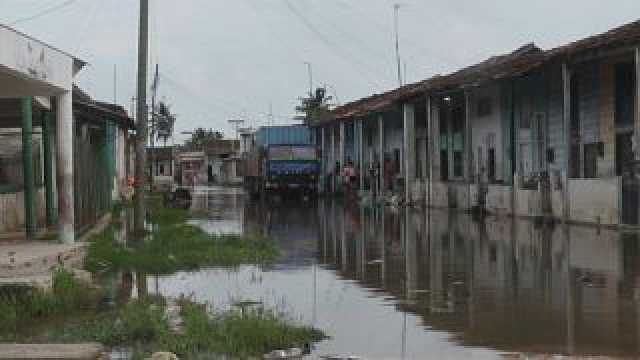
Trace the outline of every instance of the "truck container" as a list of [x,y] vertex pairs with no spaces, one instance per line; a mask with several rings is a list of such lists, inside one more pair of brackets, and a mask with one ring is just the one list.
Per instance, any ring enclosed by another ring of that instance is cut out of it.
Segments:
[[320,163],[312,131],[307,126],[301,125],[265,127],[258,129],[255,136],[255,147],[245,158],[245,184],[249,192],[254,196],[263,195],[267,193],[281,193],[295,191],[307,194],[315,194],[317,180],[320,173]]
[[259,147],[266,147],[270,145],[314,145],[315,143],[311,129],[307,126],[303,125],[292,125],[288,126],[274,126],[262,127],[256,132],[255,139],[255,144]]

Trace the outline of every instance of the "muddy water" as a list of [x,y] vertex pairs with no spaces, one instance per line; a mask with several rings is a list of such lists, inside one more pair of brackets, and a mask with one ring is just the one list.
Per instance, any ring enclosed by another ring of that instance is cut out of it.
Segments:
[[148,287],[167,295],[187,295],[225,307],[238,300],[258,300],[289,311],[300,321],[323,329],[332,338],[318,345],[314,355],[353,354],[369,359],[490,358],[513,353],[591,355],[634,357],[640,355],[640,250],[638,236],[589,227],[541,227],[524,220],[487,220],[480,224],[466,215],[446,212],[359,208],[332,201],[263,204],[251,202],[239,192],[220,189],[209,189],[200,193],[193,204],[196,208],[207,211],[207,219],[193,222],[210,231],[255,233],[268,235],[276,241],[284,255],[278,263],[268,268],[245,267],[235,270],[211,269],[159,278],[150,278]]

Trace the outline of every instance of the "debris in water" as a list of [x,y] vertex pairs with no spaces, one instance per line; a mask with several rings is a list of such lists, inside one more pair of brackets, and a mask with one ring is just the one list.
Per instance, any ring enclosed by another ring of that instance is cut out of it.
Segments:
[[269,353],[264,355],[264,359],[274,360],[287,359],[301,359],[303,352],[300,348],[290,348],[292,349],[280,350],[275,350]]

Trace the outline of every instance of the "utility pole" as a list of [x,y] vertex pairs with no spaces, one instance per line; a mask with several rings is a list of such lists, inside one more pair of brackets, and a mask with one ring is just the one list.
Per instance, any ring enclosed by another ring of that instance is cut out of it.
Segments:
[[309,96],[312,97],[314,96],[313,91],[313,83],[312,64],[309,62],[305,62],[305,63],[307,66],[308,75],[309,81]]
[[150,176],[149,180],[150,182],[150,191],[153,192],[154,176],[154,165],[157,171],[156,157],[155,142],[156,120],[156,98],[158,82],[158,64],[156,64],[152,87],[152,95],[151,118],[150,145],[151,149],[151,164],[149,164]]
[[118,65],[114,64],[113,73],[113,104],[116,105],[117,103],[117,66]]
[[137,103],[136,143],[135,176],[134,213],[134,231],[138,234],[142,234],[145,229],[146,208],[145,203],[145,180],[146,158],[146,148],[148,119],[147,104],[146,105],[147,94],[146,90],[147,82],[148,44],[148,24],[149,0],[140,0],[139,40],[138,45]]
[[397,73],[399,86],[403,85],[401,66],[401,62],[399,46],[399,14],[400,4],[396,3],[394,6],[394,20],[395,42],[395,47],[397,67]]

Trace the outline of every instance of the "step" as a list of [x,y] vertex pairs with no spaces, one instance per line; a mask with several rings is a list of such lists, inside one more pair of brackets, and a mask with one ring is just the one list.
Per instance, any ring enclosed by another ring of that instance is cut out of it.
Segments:
[[94,360],[99,358],[103,351],[102,345],[95,343],[86,343],[84,344],[0,344],[0,359],[22,360],[23,359],[46,360]]

